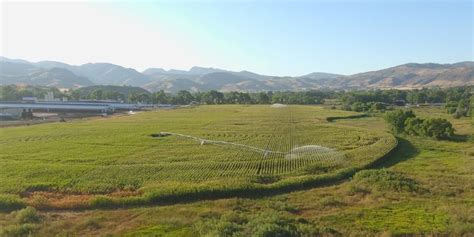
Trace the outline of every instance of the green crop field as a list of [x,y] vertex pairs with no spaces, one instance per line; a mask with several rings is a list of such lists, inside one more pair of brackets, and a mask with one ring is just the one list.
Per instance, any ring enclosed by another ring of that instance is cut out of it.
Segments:
[[[287,190],[294,190],[334,181],[343,178],[381,158],[396,146],[396,139],[388,133],[355,127],[336,125],[327,121],[327,117],[342,117],[354,115],[354,113],[332,110],[311,106],[291,106],[280,108],[273,108],[269,106],[235,106],[205,106],[148,112],[127,116],[2,129],[0,137],[0,181],[0,193],[18,195],[37,208],[74,208],[103,207],[165,202],[180,200],[236,196],[260,193],[283,192]],[[155,136],[161,132],[176,133],[168,136]]]
[[285,233],[289,236],[370,236],[450,234],[456,236],[470,236],[474,231],[474,179],[473,144],[474,121],[470,118],[454,119],[439,108],[415,108],[414,112],[422,118],[439,117],[449,119],[456,130],[456,139],[440,141],[428,138],[402,135],[395,139],[390,133],[381,113],[366,115],[314,106],[294,106],[275,108],[268,106],[219,105],[194,107],[144,112],[132,115],[80,120],[21,127],[2,128],[0,134],[0,236],[24,236],[30,234],[41,236],[104,236],[263,236],[257,233]]

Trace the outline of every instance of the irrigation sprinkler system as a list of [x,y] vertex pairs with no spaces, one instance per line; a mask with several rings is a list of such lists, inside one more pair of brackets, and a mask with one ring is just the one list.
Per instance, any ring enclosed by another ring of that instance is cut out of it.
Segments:
[[[218,146],[225,147],[221,150],[209,149],[199,149],[195,150],[200,159],[209,159],[217,168],[207,171],[189,173],[199,179],[218,176],[246,176],[250,174],[261,175],[278,175],[311,174],[321,172],[330,172],[326,170],[345,166],[352,157],[347,152],[328,147],[317,145],[317,140],[308,136],[307,123],[302,120],[301,111],[287,105],[276,105],[267,110],[265,118],[253,115],[240,115],[239,123],[245,120],[249,127],[234,127],[232,122],[226,123],[225,127],[215,127],[219,131],[224,131],[224,135],[220,132],[215,134],[211,132],[206,135],[200,136],[193,134],[185,134],[174,132],[161,132],[150,135],[157,138],[170,136],[179,138],[179,140],[190,140],[203,147],[208,146]],[[258,122],[265,131],[260,132],[251,130],[253,122]],[[241,129],[245,133],[235,141],[233,134]],[[195,169],[196,163],[190,163],[189,167],[183,167],[183,169]],[[229,137],[229,139],[221,139],[217,137]]]
[[333,163],[337,163],[344,158],[344,154],[335,150],[334,149],[317,145],[308,145],[295,147],[287,152],[270,150],[268,144],[266,149],[248,145],[226,141],[206,139],[194,136],[177,133],[169,132],[159,132],[161,133],[151,135],[154,137],[158,137],[175,136],[184,138],[196,141],[201,145],[211,144],[216,145],[221,145],[230,146],[255,152],[262,154],[264,159],[272,155],[277,155],[288,159],[309,158],[316,157],[320,158],[323,157],[332,159]]
[[155,137],[161,137],[169,136],[171,135],[185,138],[197,141],[201,145],[210,144],[223,145],[227,145],[234,146],[238,148],[242,148],[248,150],[253,151],[264,154],[281,154],[285,155],[287,153],[285,152],[277,151],[273,151],[256,147],[248,145],[230,142],[224,141],[206,139],[188,135],[170,132],[161,132],[156,136],[155,134]]

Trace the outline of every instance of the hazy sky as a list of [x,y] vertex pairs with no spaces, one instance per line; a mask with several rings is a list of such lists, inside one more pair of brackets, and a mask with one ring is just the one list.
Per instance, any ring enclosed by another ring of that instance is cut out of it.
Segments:
[[473,1],[412,1],[408,0],[392,1],[207,1],[178,1],[62,2],[1,2],[1,55],[10,58],[19,58],[32,61],[49,60],[61,61],[71,64],[81,64],[91,62],[109,62],[141,70],[151,67],[186,69],[196,65],[234,70],[248,70],[269,75],[300,75],[317,71],[348,74],[379,69],[409,62],[426,62],[449,63],[474,59]]

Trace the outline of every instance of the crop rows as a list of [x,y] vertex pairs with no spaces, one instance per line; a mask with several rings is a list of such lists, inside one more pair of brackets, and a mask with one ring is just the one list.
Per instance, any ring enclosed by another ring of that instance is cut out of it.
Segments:
[[[4,128],[0,134],[0,191],[19,192],[36,188],[91,193],[105,193],[130,187],[137,189],[149,186],[164,187],[167,182],[172,183],[170,188],[179,188],[180,184],[186,185],[223,180],[252,180],[255,176],[264,175],[278,176],[282,179],[305,175],[319,174],[369,162],[381,156],[393,148],[397,141],[390,135],[327,123],[323,116],[328,113],[340,117],[347,113],[306,106],[290,106],[283,108],[271,108],[267,106],[202,106],[193,108],[142,113],[132,116],[99,120],[48,124],[17,128]],[[168,132],[187,135],[197,138],[197,140],[173,135],[156,138],[149,136],[160,132]],[[207,141],[201,145],[199,139]],[[257,149],[246,149],[252,147]]]
[[[264,174],[279,175],[288,175],[294,173],[304,173],[305,169],[310,166],[331,167],[339,165],[345,157],[343,153],[328,148],[313,146],[316,144],[304,144],[300,138],[300,129],[298,126],[298,119],[293,115],[291,107],[274,109],[275,116],[270,117],[274,120],[265,121],[268,127],[261,129],[262,133],[257,133],[237,135],[235,132],[229,134],[220,132],[212,133],[205,133],[202,138],[190,135],[168,132],[163,132],[164,135],[176,136],[180,139],[195,141],[196,152],[208,152],[208,162],[203,166],[196,164],[191,164],[187,163],[170,168],[170,170],[180,170],[176,173],[186,173],[186,174],[174,176],[180,179],[203,180],[215,177],[224,177],[258,175]],[[298,147],[302,147],[310,145],[308,148],[298,151]],[[209,146],[213,146],[212,151],[206,151]],[[226,157],[221,160],[215,157]]]

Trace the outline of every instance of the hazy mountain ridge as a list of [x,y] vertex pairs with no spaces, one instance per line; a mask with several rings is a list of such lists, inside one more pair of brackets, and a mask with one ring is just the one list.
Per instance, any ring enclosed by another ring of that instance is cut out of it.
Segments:
[[401,89],[439,86],[440,87],[448,87],[468,85],[474,85],[474,62],[462,62],[451,64],[421,63],[409,63],[385,69],[355,74],[346,76],[337,74],[316,72],[296,77],[283,77],[262,75],[247,71],[238,72],[214,68],[194,67],[187,71],[183,70],[152,68],[139,72],[134,69],[108,63],[89,63],[77,66],[53,61],[43,61],[34,63],[23,60],[0,57],[0,84],[26,84],[72,88],[94,85],[138,86],[150,91],[163,90],[167,92],[176,92],[180,90],[199,91],[213,90],[228,91],[245,91],[249,92],[266,91],[283,91],[287,90],[298,91],[316,89],[334,89],[397,88]]
[[447,64],[439,64],[429,63],[425,64],[411,63],[401,65],[381,70],[356,74],[343,78],[339,83],[340,86],[347,88],[369,87],[372,88],[411,88],[432,87],[436,86],[443,87],[451,87],[467,85],[474,85],[474,62],[459,62],[461,63]]
[[36,67],[30,64],[7,61],[0,61],[0,84],[6,85],[9,84],[18,84],[33,85],[66,88],[77,88],[95,84],[85,77],[78,76],[72,72],[64,68],[53,67],[51,68],[42,68]]

